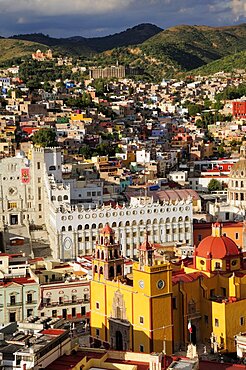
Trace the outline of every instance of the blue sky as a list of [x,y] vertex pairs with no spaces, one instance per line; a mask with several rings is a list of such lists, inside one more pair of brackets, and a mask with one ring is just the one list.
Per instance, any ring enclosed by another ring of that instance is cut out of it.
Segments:
[[51,36],[60,37],[64,37],[78,35],[87,37],[102,36],[121,31],[140,23],[152,23],[158,25],[159,27],[166,28],[180,24],[189,24],[218,26],[238,24],[246,22],[246,0],[0,0],[0,35],[5,36],[22,33],[42,32]]

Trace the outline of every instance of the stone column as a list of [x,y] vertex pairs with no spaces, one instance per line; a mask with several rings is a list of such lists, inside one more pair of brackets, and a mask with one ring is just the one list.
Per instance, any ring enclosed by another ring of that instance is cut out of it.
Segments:
[[133,239],[133,233],[132,226],[130,226],[129,230],[130,228],[130,258],[133,258],[134,254]]
[[82,226],[81,234],[82,238],[82,247],[85,255],[86,253],[85,238],[85,230]]
[[70,256],[74,259],[76,259],[76,257],[78,254],[78,233],[75,229],[73,232],[73,239],[72,252],[72,256]]
[[162,236],[161,233],[161,227],[162,225],[158,223],[157,226],[157,242],[160,243],[162,242],[161,237]]
[[92,230],[90,227],[89,232],[89,246],[90,254],[92,254],[93,250],[93,245],[92,234]]
[[137,247],[137,249],[140,244],[140,232],[139,225],[137,225],[136,228],[136,235],[137,243],[136,241]]
[[127,252],[126,239],[126,228],[124,227],[121,228],[122,236],[122,254],[125,258],[127,256]]

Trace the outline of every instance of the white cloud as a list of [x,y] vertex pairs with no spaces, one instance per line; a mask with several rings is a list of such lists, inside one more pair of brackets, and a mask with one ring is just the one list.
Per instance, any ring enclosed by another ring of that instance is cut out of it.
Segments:
[[246,17],[246,1],[244,0],[231,0],[231,5],[232,11],[236,18],[237,19],[239,19],[241,17]]
[[100,0],[0,0],[0,13],[13,13],[17,14],[19,12],[23,14],[26,12],[41,16],[45,15],[48,16],[74,15],[83,14],[83,15],[98,14],[102,14],[110,12],[116,10],[118,11],[127,8],[135,0],[106,0],[108,1]]

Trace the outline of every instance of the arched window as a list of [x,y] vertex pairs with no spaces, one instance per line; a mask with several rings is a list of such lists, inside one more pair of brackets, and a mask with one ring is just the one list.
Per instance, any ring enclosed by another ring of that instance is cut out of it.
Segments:
[[97,273],[98,269],[97,271],[97,265],[95,265],[94,268],[94,273]]
[[66,200],[68,200],[68,196],[66,195],[64,195],[63,199]]
[[96,224],[94,222],[91,227],[92,229],[96,229]]
[[77,230],[82,230],[82,225],[78,225]]
[[114,251],[114,258],[118,258],[118,250],[116,248]]
[[113,222],[112,225],[112,227],[116,227],[116,222]]
[[52,165],[53,166],[49,166],[49,170],[52,171],[56,170],[56,166]]
[[61,231],[64,232],[65,232],[65,226],[62,226]]
[[51,196],[51,201],[55,201],[56,199],[56,197],[55,196]]
[[100,257],[100,252],[101,251],[97,250],[97,259],[101,258]]
[[68,227],[68,231],[72,231],[72,226],[70,224]]
[[100,270],[100,274],[103,274],[103,267],[101,265]]
[[104,252],[102,250],[101,255],[101,259],[104,260]]
[[189,216],[186,216],[185,219],[186,222],[190,221],[190,220]]
[[89,229],[89,224],[86,224],[85,227],[85,229]]
[[122,274],[122,270],[121,265],[117,265],[117,275],[121,275]]
[[57,199],[58,201],[62,201],[62,196],[60,194]]

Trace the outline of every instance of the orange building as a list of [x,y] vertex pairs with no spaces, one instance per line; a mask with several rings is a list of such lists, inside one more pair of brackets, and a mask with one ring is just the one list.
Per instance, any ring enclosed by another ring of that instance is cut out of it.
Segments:
[[[238,246],[242,248],[243,246],[243,240],[244,226],[243,222],[226,222],[222,224],[222,234],[232,239]],[[201,241],[206,237],[211,235],[212,227],[212,223],[194,223],[193,226],[193,234],[194,246],[198,246]]]

